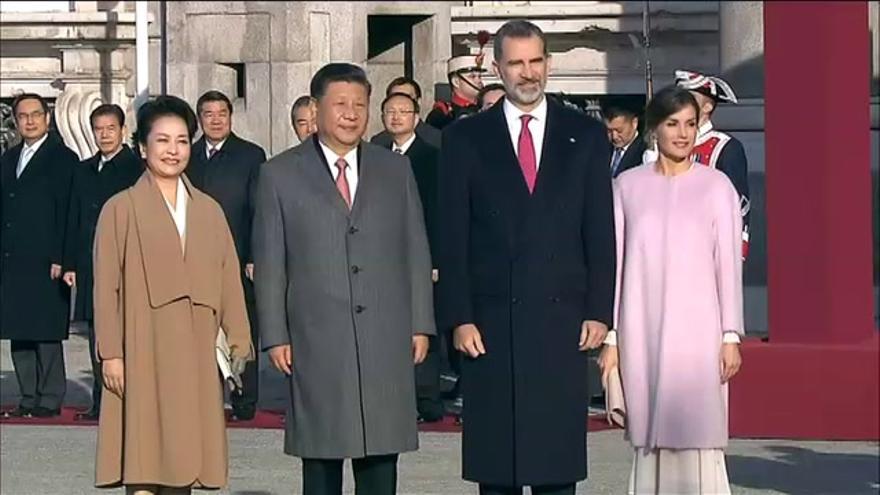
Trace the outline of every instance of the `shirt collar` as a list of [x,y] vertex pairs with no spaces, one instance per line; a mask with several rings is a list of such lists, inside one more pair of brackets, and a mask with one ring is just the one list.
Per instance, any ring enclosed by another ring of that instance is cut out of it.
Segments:
[[[319,145],[326,158],[327,162],[330,167],[335,168],[335,164],[340,157],[327,146],[319,139],[318,140]],[[347,162],[349,167],[354,171],[356,171],[358,166],[357,161],[358,148],[356,147],[346,153],[342,158]]]
[[110,155],[106,155],[100,154],[100,163],[105,164],[108,162],[112,161],[115,157],[119,155],[122,150],[124,146],[124,145],[118,148],[115,152]]
[[505,117],[509,125],[515,123],[519,125],[521,115],[528,114],[532,116],[534,120],[541,122],[546,122],[547,112],[547,97],[544,95],[539,105],[530,112],[526,112],[515,106],[508,98],[504,98],[503,105],[503,109]]
[[713,130],[713,125],[711,121],[712,120],[707,120],[703,125],[699,127],[698,132],[698,137],[704,136],[708,133]]
[[400,149],[402,154],[406,154],[408,150],[414,142],[417,136],[414,131],[410,138],[401,145],[399,147],[392,139],[392,151]]
[[31,151],[35,154],[47,139],[49,135],[47,132],[43,137],[38,140],[31,145],[29,145],[26,143],[23,144],[22,155],[27,151]]
[[206,149],[206,153],[210,158],[210,153],[211,149],[215,149],[216,151],[220,151],[225,143],[228,139],[228,137],[226,138],[214,145],[213,146],[207,138],[205,139]]
[[624,154],[632,144],[636,142],[636,141],[639,137],[639,132],[637,131],[635,135],[631,141],[627,144],[624,146],[619,149],[621,149]]

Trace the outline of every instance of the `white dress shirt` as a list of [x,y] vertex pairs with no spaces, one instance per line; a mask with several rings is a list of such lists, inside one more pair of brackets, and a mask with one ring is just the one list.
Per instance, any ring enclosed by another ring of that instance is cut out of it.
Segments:
[[20,177],[23,172],[32,158],[47,139],[48,137],[48,133],[31,145],[24,144],[19,159],[16,171],[16,177]]
[[514,105],[509,99],[505,98],[503,102],[503,110],[512,142],[513,148],[518,156],[519,152],[518,148],[519,138],[522,127],[522,121],[520,117],[527,113],[533,117],[529,122],[528,126],[531,133],[535,150],[536,166],[536,173],[540,166],[547,118],[547,99],[544,95],[540,104],[530,112],[525,112]]
[[215,153],[220,151],[222,147],[225,143],[226,139],[225,139],[214,145],[213,145],[207,139],[205,140],[206,146],[206,156],[209,160],[211,157],[211,151],[212,149],[216,150]]
[[399,147],[392,139],[392,151],[400,150],[400,154],[406,154],[408,150],[411,146],[417,137],[414,131],[412,136]]
[[[358,148],[356,147],[351,150],[343,157],[348,164],[348,166],[345,170],[347,180],[352,204],[354,203],[358,184],[358,163],[357,159],[358,153]],[[335,164],[340,157],[322,142],[318,140],[320,146],[323,152],[334,181],[338,178],[339,170]]]
[[181,240],[182,249],[185,245],[184,240],[186,233],[186,221],[188,194],[185,184],[180,176],[178,180],[176,198],[176,209],[163,195],[163,199],[171,214]]
[[[621,162],[623,157],[626,153],[628,149],[639,137],[639,134],[637,130],[634,138],[626,145],[619,149],[621,150],[620,154],[621,158]],[[612,156],[610,166],[613,166],[614,157],[614,153],[616,152],[618,148],[614,148],[612,151]]]

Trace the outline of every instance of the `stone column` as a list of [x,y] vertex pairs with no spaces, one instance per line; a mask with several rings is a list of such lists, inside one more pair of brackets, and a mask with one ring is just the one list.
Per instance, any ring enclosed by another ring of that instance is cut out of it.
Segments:
[[739,98],[762,98],[764,94],[764,4],[760,1],[721,1],[719,7],[720,43],[720,68],[722,77],[730,83]]

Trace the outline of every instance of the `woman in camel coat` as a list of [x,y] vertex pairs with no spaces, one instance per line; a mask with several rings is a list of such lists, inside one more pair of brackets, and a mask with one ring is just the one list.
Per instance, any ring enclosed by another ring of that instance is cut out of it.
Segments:
[[220,488],[227,483],[227,451],[222,389],[215,356],[215,344],[219,327],[224,330],[233,353],[233,368],[241,370],[253,353],[235,248],[223,212],[213,200],[193,187],[182,174],[189,159],[190,145],[195,129],[195,116],[185,101],[165,95],[145,104],[138,113],[137,139],[148,169],[135,185],[111,198],[100,213],[95,242],[95,321],[98,352],[107,389],[100,416],[96,470],[96,487],[126,486],[129,494],[189,493],[191,488]]

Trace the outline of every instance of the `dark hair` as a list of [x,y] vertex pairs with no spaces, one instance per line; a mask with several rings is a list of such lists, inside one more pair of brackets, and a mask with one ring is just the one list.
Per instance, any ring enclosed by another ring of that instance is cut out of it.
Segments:
[[638,118],[639,116],[638,111],[626,105],[614,102],[601,105],[601,111],[604,118],[609,121],[619,117],[624,117],[629,119]]
[[31,100],[31,99],[39,101],[44,112],[48,114],[50,110],[48,104],[44,98],[40,95],[35,93],[22,93],[14,98],[12,105],[13,114],[17,114],[17,107],[19,103],[25,100]]
[[290,115],[291,122],[295,124],[295,113],[298,109],[306,106],[310,104],[312,100],[312,97],[308,95],[304,95],[297,98],[292,105]]
[[383,113],[387,103],[394,97],[402,97],[412,102],[414,111],[415,111],[417,115],[420,111],[420,106],[417,100],[408,94],[400,92],[396,92],[388,95],[382,102],[380,108]]
[[500,61],[503,56],[503,42],[505,38],[522,38],[537,37],[541,40],[543,47],[543,55],[549,55],[545,33],[536,25],[526,20],[519,19],[509,21],[502,25],[496,33],[493,42],[493,53],[495,61]]
[[648,104],[646,110],[645,115],[646,131],[652,132],[665,120],[670,116],[688,106],[692,106],[696,113],[695,118],[699,120],[700,109],[694,96],[687,90],[673,86],[665,88],[658,92]]
[[193,111],[187,102],[175,96],[169,95],[161,95],[144,103],[137,111],[137,128],[134,134],[134,141],[141,144],[146,144],[148,135],[151,131],[155,121],[162,117],[171,116],[177,117],[183,120],[186,124],[190,141],[192,141],[197,129],[197,118]]
[[366,87],[368,97],[371,92],[371,86],[363,69],[355,65],[348,63],[329,63],[319,69],[310,82],[310,95],[317,100],[320,100],[326,92],[327,88],[331,83],[338,82],[356,83]]
[[482,108],[486,94],[492,91],[499,90],[505,91],[504,85],[500,83],[494,83],[483,86],[478,93],[477,98],[477,107]]
[[95,121],[98,117],[105,116],[113,116],[117,118],[120,127],[125,126],[125,114],[123,110],[119,105],[113,104],[102,104],[92,111],[89,118],[91,127],[94,129]]
[[201,115],[203,105],[207,103],[220,101],[225,103],[228,109],[230,116],[233,112],[233,107],[231,102],[225,94],[216,90],[210,90],[201,95],[197,101],[196,107],[198,115]]
[[386,96],[390,96],[392,94],[396,92],[392,90],[396,87],[406,85],[411,85],[415,90],[416,99],[420,99],[422,96],[422,91],[420,85],[413,79],[409,77],[405,76],[400,76],[391,81],[386,88]]

